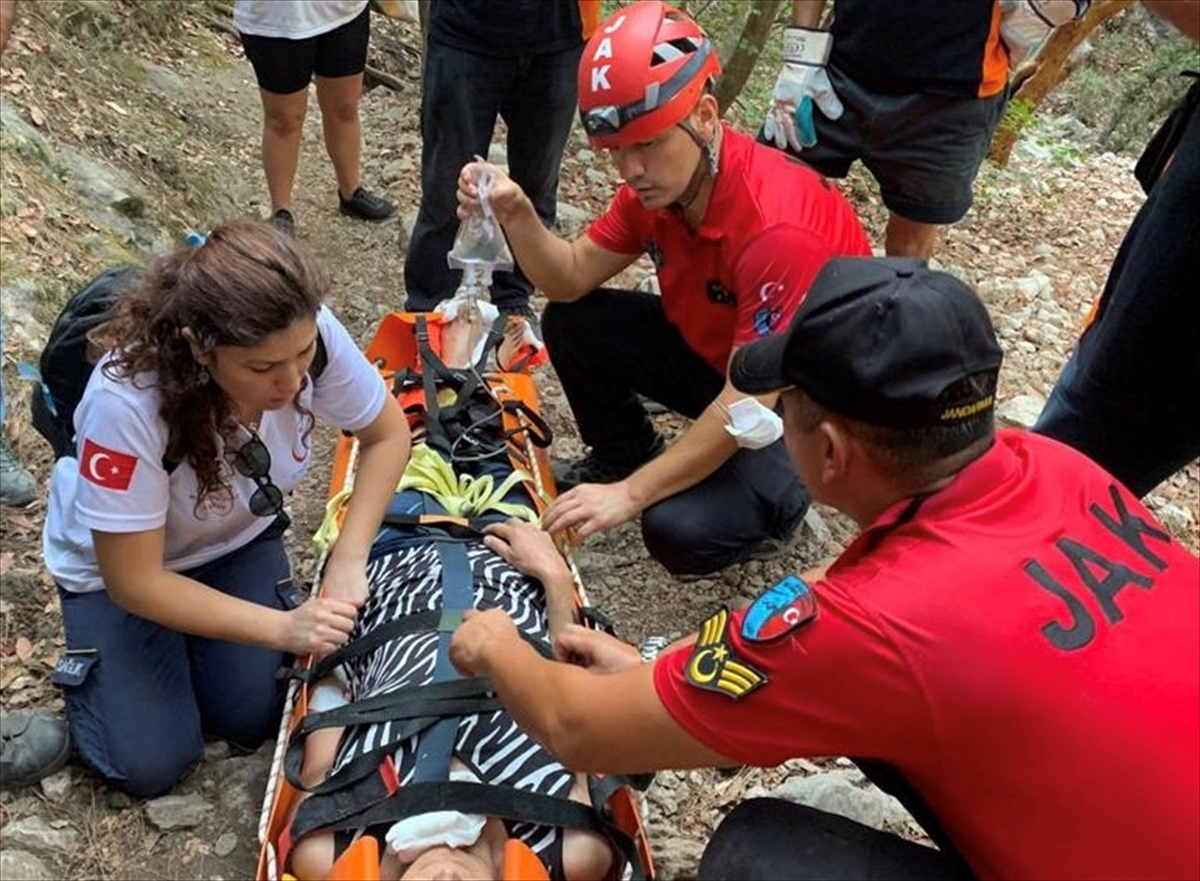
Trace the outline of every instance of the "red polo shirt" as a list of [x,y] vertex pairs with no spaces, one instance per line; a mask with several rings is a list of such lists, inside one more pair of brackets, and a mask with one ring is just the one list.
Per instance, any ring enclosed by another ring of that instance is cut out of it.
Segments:
[[802,163],[725,127],[720,152],[720,168],[702,223],[694,234],[675,209],[644,209],[632,188],[622,184],[605,214],[593,223],[586,234],[599,246],[611,252],[631,255],[648,253],[655,263],[666,316],[692,348],[724,376],[732,349],[785,328],[820,268],[833,256],[870,255],[870,244],[851,205],[832,184]]
[[923,503],[899,502],[853,542],[820,582],[810,585],[818,606],[815,620],[789,629],[777,612],[773,627],[755,626],[752,611],[707,624],[708,655],[689,665],[700,646],[665,655],[654,670],[658,695],[678,725],[711,748],[739,762],[771,766],[791,757],[845,755],[878,759],[895,767],[924,798],[954,843],[980,878],[1195,878],[1200,872],[1200,564],[1123,486],[1074,450],[1038,435],[1005,430],[991,450]]

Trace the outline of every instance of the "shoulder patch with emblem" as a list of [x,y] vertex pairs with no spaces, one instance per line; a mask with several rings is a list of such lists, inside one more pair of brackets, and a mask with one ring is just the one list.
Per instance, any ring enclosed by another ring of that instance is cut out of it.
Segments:
[[742,698],[766,684],[768,678],[749,664],[734,657],[726,639],[729,617],[728,608],[722,608],[703,623],[695,646],[685,668],[685,678],[691,684],[701,689],[717,692],[735,700]]
[[774,585],[756,599],[746,611],[741,623],[741,636],[748,641],[763,642],[779,638],[817,617],[817,607],[816,598],[808,584],[795,575],[791,575]]

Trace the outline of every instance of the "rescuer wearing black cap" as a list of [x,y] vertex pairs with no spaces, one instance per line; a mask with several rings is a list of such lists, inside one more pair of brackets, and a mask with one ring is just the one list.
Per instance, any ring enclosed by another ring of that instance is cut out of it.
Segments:
[[[519,638],[508,617],[487,612],[467,618],[453,637],[450,657],[464,675],[484,675],[519,724],[569,766],[610,774],[737,764],[775,766],[795,758],[849,755],[872,780],[901,799],[938,850],[778,797],[749,799],[725,817],[700,860],[701,879],[1186,877],[1200,862],[1200,712],[1200,562],[1115,478],[1071,448],[1027,431],[994,429],[994,407],[1001,352],[984,305],[964,282],[912,259],[836,258],[826,263],[785,332],[740,348],[730,365],[731,384],[747,394],[781,393],[786,446],[813,498],[852,517],[862,531],[828,568],[782,579],[743,609],[718,608],[694,635],[643,664],[636,650],[603,633],[570,627],[557,640],[558,662],[542,658]],[[490,530],[501,553],[556,578],[541,562],[556,552],[549,538],[529,524],[511,523]]]

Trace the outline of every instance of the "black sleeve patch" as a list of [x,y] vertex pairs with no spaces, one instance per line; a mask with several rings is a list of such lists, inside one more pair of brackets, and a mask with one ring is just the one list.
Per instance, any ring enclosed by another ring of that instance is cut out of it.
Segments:
[[698,639],[685,668],[685,678],[692,685],[698,688],[719,693],[737,701],[767,683],[767,677],[748,663],[738,660],[732,653],[726,638],[729,621],[729,609],[724,607],[701,625]]

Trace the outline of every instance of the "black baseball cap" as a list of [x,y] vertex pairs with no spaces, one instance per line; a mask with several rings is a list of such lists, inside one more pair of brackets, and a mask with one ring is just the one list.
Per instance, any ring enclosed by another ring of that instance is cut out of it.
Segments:
[[738,390],[751,394],[761,394],[796,386],[830,411],[869,424],[905,428],[953,424],[994,408],[996,384],[1002,356],[987,309],[971,288],[953,275],[931,269],[918,259],[850,257],[830,260],[816,278],[786,331],[739,348],[730,367],[730,379]]

